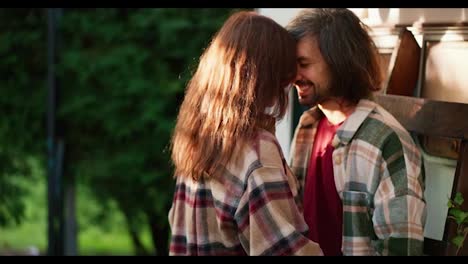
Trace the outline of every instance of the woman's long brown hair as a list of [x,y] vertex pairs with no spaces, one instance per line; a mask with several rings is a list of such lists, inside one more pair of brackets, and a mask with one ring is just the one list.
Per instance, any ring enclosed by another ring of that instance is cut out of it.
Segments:
[[252,12],[242,11],[234,14],[228,19],[213,39],[201,58],[197,70],[188,84],[184,100],[181,106],[173,135],[171,148],[176,177],[190,177],[194,179],[216,177],[218,173],[218,165],[229,162],[237,145],[243,144],[253,137],[259,127],[265,127],[284,116],[287,108],[288,98],[285,88],[292,81],[296,74],[296,42],[285,29],[271,19]]

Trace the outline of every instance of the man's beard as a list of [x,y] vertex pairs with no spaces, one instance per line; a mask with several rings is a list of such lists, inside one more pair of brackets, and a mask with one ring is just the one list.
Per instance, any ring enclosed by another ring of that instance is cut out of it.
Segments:
[[322,103],[327,100],[331,97],[330,91],[328,87],[321,87],[310,81],[306,80],[300,80],[296,82],[295,81],[295,85],[300,86],[298,87],[309,86],[312,91],[312,98],[311,98],[304,102],[304,106],[305,105],[309,107],[312,107],[318,104]]

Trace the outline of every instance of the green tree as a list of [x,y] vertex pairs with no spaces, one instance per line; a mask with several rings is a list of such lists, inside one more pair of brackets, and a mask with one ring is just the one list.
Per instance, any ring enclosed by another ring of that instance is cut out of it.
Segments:
[[[229,9],[130,9],[64,9],[59,28],[60,44],[58,48],[59,60],[57,67],[61,92],[58,120],[64,132],[67,164],[65,174],[74,176],[81,183],[88,185],[101,204],[104,216],[109,201],[115,201],[125,217],[129,233],[138,254],[167,254],[169,233],[167,214],[171,203],[173,190],[172,168],[167,148],[186,84],[201,54],[213,35],[233,10]],[[21,189],[8,175],[19,174],[21,168],[27,168],[27,158],[33,156],[40,157],[45,168],[46,54],[46,9],[0,9],[0,56],[1,88],[0,106],[5,116],[0,122],[0,185],[10,190]],[[20,221],[23,208],[17,190],[11,193],[0,191],[0,205],[6,199],[13,202],[11,207],[0,206],[0,218]],[[149,226],[155,250],[145,249],[139,235],[144,226]]]
[[44,118],[45,114],[46,38],[46,22],[44,12],[39,9],[8,9],[2,8],[0,12],[0,95],[0,109],[2,116],[0,123],[0,227],[20,223],[24,216],[25,207],[23,199],[27,193],[27,188],[21,185],[21,178],[27,178],[33,180],[31,173],[31,157],[42,158],[45,150],[45,139]]
[[66,10],[63,15],[60,29],[62,42],[61,49],[60,79],[62,83],[62,105],[59,116],[63,123],[68,144],[69,173],[75,173],[89,185],[103,204],[109,199],[115,200],[126,219],[129,232],[138,254],[148,254],[139,236],[141,227],[147,222],[157,255],[167,254],[169,233],[167,214],[172,200],[173,182],[168,146],[185,85],[198,58],[210,39],[230,13],[230,9],[107,9],[81,10]]

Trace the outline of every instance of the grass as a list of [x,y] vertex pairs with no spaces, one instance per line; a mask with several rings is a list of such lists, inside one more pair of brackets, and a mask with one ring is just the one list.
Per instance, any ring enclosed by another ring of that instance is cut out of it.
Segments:
[[[123,215],[113,206],[106,213],[107,219],[103,222],[97,223],[91,219],[98,213],[100,209],[97,203],[90,196],[84,188],[78,188],[77,192],[77,210],[76,214],[79,227],[78,234],[78,255],[133,255],[134,251],[133,246],[127,231]],[[6,228],[0,227],[0,256],[4,252],[16,252],[20,254],[32,248],[38,249],[43,255],[47,250],[47,203],[46,184],[45,177],[40,176],[24,182],[31,192],[25,201],[26,207],[26,216],[23,222],[19,225]],[[142,241],[149,250],[152,246],[150,236],[148,230],[144,230],[142,236]]]

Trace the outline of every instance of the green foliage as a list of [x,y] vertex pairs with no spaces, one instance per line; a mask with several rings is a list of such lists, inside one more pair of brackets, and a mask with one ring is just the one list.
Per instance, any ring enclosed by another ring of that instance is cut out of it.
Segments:
[[[121,212],[115,208],[113,203],[106,205],[106,212],[102,211],[100,206],[89,192],[87,187],[82,185],[78,185],[76,191],[76,197],[78,221],[78,255],[132,255],[132,243],[125,228],[123,216]],[[27,249],[31,247],[37,248],[42,254],[46,254],[47,250],[47,197],[46,188],[47,184],[44,176],[44,172],[36,161],[33,168],[34,182],[26,178],[17,178],[19,184],[29,192],[24,198],[25,212],[21,225],[5,227],[0,228],[0,256],[6,253],[25,254]],[[151,240],[147,227],[141,233],[142,241],[146,245],[151,245]],[[106,215],[105,219],[100,218],[101,213]]]
[[451,241],[457,248],[457,255],[463,246],[466,239],[468,235],[468,212],[462,210],[461,207],[464,201],[464,199],[461,193],[457,192],[455,197],[452,201],[450,198],[447,205],[449,208],[449,214],[448,218],[454,220],[457,224],[457,232],[455,237]]
[[22,181],[25,179],[32,179],[30,171],[32,165],[27,159],[20,162],[20,158],[16,156],[5,156],[6,152],[0,152],[0,167],[3,171],[0,175],[0,227],[6,227],[15,224],[20,224],[25,214],[25,207],[23,201],[27,194],[27,189]]
[[[115,204],[122,212],[130,232],[137,233],[147,224],[151,227],[154,239],[167,241],[167,235],[156,230],[167,230],[167,214],[171,203],[173,190],[172,170],[168,148],[170,138],[186,84],[197,64],[199,57],[215,32],[234,10],[230,9],[213,9],[164,8],[150,9],[111,8],[107,9],[65,9],[59,21],[58,35],[60,40],[57,49],[59,63],[56,67],[60,92],[58,120],[64,132],[66,155],[65,175],[74,174],[79,182],[88,185],[101,207],[101,217],[96,218],[96,223],[104,223],[109,203]],[[0,191],[0,226],[10,222],[19,222],[24,214],[24,205],[20,198],[26,191],[12,179],[16,176],[27,177],[27,158],[32,157],[39,158],[45,168],[46,141],[45,124],[47,85],[47,14],[45,9],[0,9],[0,56],[0,85],[2,93],[0,108],[4,114],[0,124]],[[158,254],[165,250],[160,248]]]
[[42,155],[45,147],[45,131],[44,122],[45,110],[46,50],[46,22],[43,9],[11,9],[1,8],[0,13],[1,24],[0,29],[0,109],[2,116],[0,123],[0,227],[20,223],[25,214],[25,208],[23,200],[27,193],[27,189],[20,183],[22,178],[32,180],[30,157]]
[[138,230],[142,223],[151,219],[158,221],[157,225],[167,226],[167,214],[172,198],[173,184],[168,145],[186,83],[203,49],[231,11],[226,9],[98,9],[94,10],[66,10],[63,15],[60,29],[62,42],[61,51],[60,78],[63,82],[63,99],[58,118],[66,125],[66,136],[72,169],[89,185],[104,205],[109,198],[114,200],[127,217],[128,226]]

